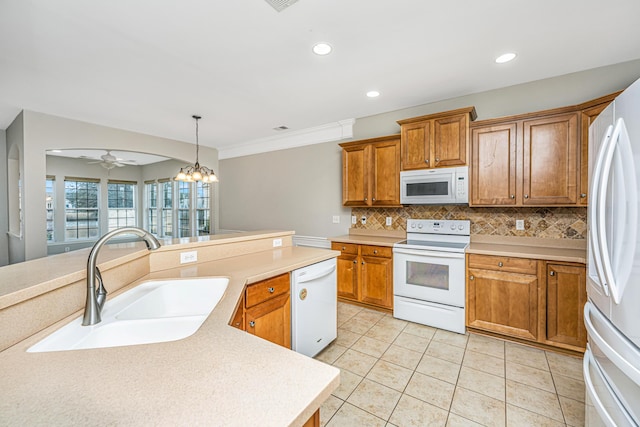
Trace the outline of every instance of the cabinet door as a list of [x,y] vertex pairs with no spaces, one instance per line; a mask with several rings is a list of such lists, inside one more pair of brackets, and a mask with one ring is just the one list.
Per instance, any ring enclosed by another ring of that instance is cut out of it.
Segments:
[[368,198],[369,190],[368,186],[369,180],[368,172],[369,157],[369,146],[361,145],[363,146],[344,148],[342,153],[343,167],[343,206],[360,206],[368,204]]
[[471,186],[470,205],[516,205],[516,132],[517,126],[515,122],[506,124],[472,129],[471,134]]
[[371,205],[376,206],[400,206],[400,185],[399,181],[400,163],[400,139],[390,141],[381,143],[377,143],[372,146],[372,193]]
[[467,282],[467,326],[534,341],[538,338],[538,280],[537,275],[513,273],[499,271],[476,269],[468,269]]
[[467,164],[468,115],[469,114],[462,114],[453,116],[435,119],[433,123],[434,129],[432,167],[444,167],[463,166]]
[[588,157],[589,135],[589,127],[597,117],[609,104],[609,101],[581,111],[581,115],[580,154],[579,205],[588,205],[588,193],[589,189],[588,172]]
[[568,265],[547,263],[546,316],[546,338],[549,344],[565,344],[583,349],[586,348],[586,332],[583,319],[583,311],[586,300],[586,282],[585,267],[581,265]]
[[290,349],[291,345],[290,295],[287,294],[276,297],[247,309],[245,315],[245,330],[252,334]]
[[406,170],[423,169],[431,167],[430,160],[432,121],[423,122],[401,125],[402,166],[402,170]]
[[578,113],[573,113],[523,121],[523,205],[569,205],[577,203],[578,162]]
[[392,308],[393,297],[392,280],[393,275],[392,258],[388,257],[383,257],[361,256],[361,286],[360,301],[364,303],[380,306],[386,308]]
[[354,300],[358,300],[358,245],[335,242],[332,245],[332,249],[341,251],[341,255],[337,259],[337,293],[338,297]]

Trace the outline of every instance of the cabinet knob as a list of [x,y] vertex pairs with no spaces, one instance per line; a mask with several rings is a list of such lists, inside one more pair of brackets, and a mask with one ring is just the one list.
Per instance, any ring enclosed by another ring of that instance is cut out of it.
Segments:
[[255,321],[250,321],[249,323],[250,327],[255,327]]
[[511,199],[514,199],[515,197],[514,193],[513,195],[512,193],[510,196]]
[[367,198],[365,196],[364,201],[367,201]]
[[365,263],[366,262],[362,261],[361,264],[364,265]]
[[529,197],[528,194],[525,194],[524,197],[526,199],[530,198]]
[[429,159],[425,159],[425,163],[428,164],[429,163]]
[[470,277],[469,275],[469,280],[474,280],[474,276],[472,274]]
[[357,261],[355,260],[352,262],[355,264],[357,264]]
[[550,273],[550,276],[555,276],[555,271],[550,271],[549,275]]
[[373,253],[376,254],[379,252],[376,250],[374,250]]
[[275,290],[273,287],[269,287],[268,289],[269,293],[274,293],[274,289]]
[[498,265],[499,267],[503,267],[503,262],[499,262]]
[[580,196],[582,198],[586,198],[587,196],[587,194],[585,193],[581,193]]
[[346,250],[346,247],[343,246],[342,249],[342,251]]
[[376,201],[376,200],[375,196],[373,199],[372,197],[372,201]]
[[435,158],[435,161],[438,162],[441,160],[439,158]]

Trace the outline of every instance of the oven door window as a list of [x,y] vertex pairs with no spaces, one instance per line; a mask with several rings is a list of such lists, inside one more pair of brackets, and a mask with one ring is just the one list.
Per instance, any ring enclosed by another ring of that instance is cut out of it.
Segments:
[[428,182],[408,183],[406,186],[406,192],[407,196],[413,197],[418,196],[449,196],[449,181],[440,181],[438,182]]
[[406,283],[409,284],[429,288],[444,290],[449,290],[449,265],[435,264],[412,261],[406,261]]

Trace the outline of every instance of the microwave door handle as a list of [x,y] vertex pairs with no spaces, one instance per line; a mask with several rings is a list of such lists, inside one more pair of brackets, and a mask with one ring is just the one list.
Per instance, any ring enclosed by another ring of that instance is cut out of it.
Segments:
[[607,231],[605,226],[606,212],[606,201],[609,176],[612,171],[613,158],[620,134],[621,122],[618,121],[614,130],[603,161],[603,166],[601,178],[601,182],[599,188],[597,212],[598,224],[600,225],[596,231],[600,250],[600,256],[605,280],[610,289],[612,296],[617,305],[621,301],[614,275],[611,259],[611,254],[607,240]]
[[589,228],[590,242],[596,272],[605,296],[609,296],[609,290],[604,278],[604,274],[602,264],[600,250],[600,245],[598,241],[599,237],[597,231],[600,227],[597,212],[600,201],[598,197],[601,181],[602,170],[604,158],[611,140],[611,135],[614,127],[610,124],[607,128],[602,140],[594,167],[593,178],[591,186],[591,193],[589,196],[589,216],[591,223]]

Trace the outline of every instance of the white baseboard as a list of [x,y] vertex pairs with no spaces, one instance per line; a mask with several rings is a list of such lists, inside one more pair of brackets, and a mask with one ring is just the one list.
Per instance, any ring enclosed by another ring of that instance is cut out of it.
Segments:
[[329,249],[331,248],[331,243],[328,239],[323,237],[305,236],[293,235],[293,244],[296,246],[302,246],[322,248]]

